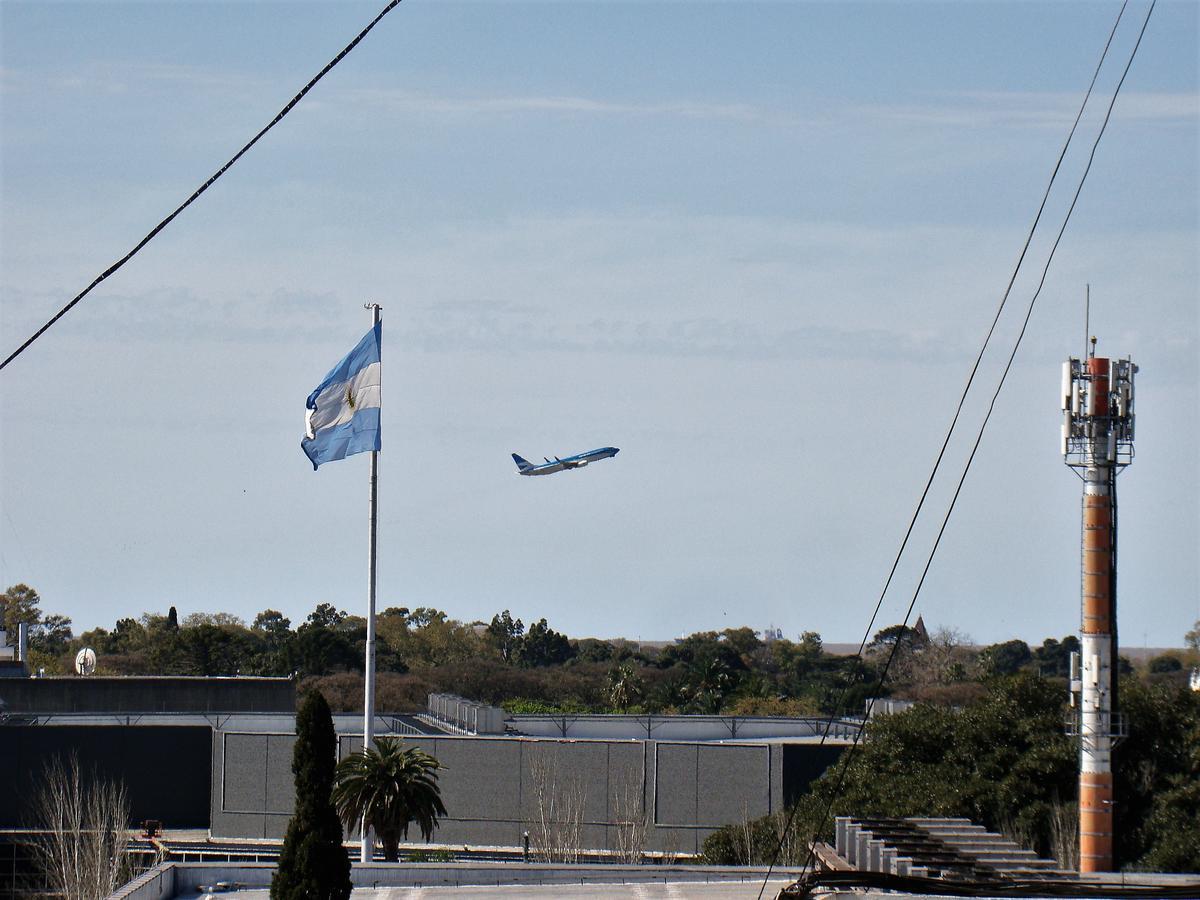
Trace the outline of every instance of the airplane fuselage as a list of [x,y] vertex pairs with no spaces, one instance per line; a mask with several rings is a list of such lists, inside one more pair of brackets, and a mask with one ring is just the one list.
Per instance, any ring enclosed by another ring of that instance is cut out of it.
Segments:
[[593,462],[613,457],[619,452],[619,448],[611,447],[605,447],[564,458],[547,459],[541,464],[532,464],[513,453],[513,458],[518,467],[518,474],[528,476],[545,475],[567,470],[582,468]]

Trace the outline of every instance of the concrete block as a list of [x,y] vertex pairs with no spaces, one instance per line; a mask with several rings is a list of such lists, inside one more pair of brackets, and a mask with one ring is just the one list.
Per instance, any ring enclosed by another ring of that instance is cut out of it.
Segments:
[[857,838],[862,829],[860,825],[852,821],[847,821],[845,831],[845,847],[842,853],[843,857],[854,866],[857,862]]
[[868,841],[868,870],[874,872],[879,872],[883,871],[881,867],[881,855],[886,842],[876,839]]
[[873,837],[872,832],[865,830],[861,830],[856,838],[856,867],[861,871],[869,871],[869,844]]
[[877,871],[884,873],[890,873],[893,871],[894,863],[898,855],[896,849],[888,846],[884,846],[880,848],[879,859],[879,866]]

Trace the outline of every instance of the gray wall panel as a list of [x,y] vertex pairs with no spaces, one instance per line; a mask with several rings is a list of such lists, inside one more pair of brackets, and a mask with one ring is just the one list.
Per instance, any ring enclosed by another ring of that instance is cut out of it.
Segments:
[[699,845],[697,839],[698,829],[687,827],[655,827],[647,837],[647,849],[652,851],[670,854],[684,853],[689,854],[696,852]]
[[705,787],[699,791],[695,815],[691,823],[717,827],[763,816],[769,812],[770,790],[769,750],[767,746],[700,745],[697,749],[698,757],[696,775],[697,784]]
[[237,734],[225,734],[223,743],[224,749],[224,785],[222,810],[228,812],[260,813],[266,810],[267,735]]
[[447,769],[438,775],[444,804],[455,818],[514,820],[520,819],[520,783],[522,742],[471,738],[441,739],[437,743],[435,756]]
[[607,820],[609,804],[609,755],[607,742],[524,741],[521,781],[523,789],[521,812],[525,818],[537,818],[539,802],[546,805],[557,795],[561,800],[569,797],[572,804],[582,803],[582,817],[585,822],[603,823]]
[[290,819],[290,815],[268,815],[264,817],[264,837],[268,839],[280,839],[284,838]]
[[296,739],[293,735],[271,735],[267,737],[266,792],[266,800],[264,808],[266,812],[282,813],[290,815],[294,805],[295,794],[294,777],[291,766]]
[[692,825],[696,823],[697,801],[697,744],[686,744],[657,743],[656,748],[654,823],[664,825]]
[[781,745],[771,744],[767,746],[770,752],[770,783],[771,787],[770,802],[770,812],[784,810],[783,791],[783,754]]
[[224,836],[254,839],[266,838],[265,825],[267,817],[260,813],[246,814],[223,812],[219,812],[213,817],[212,830],[213,836]]
[[606,822],[630,821],[650,815],[652,800],[647,794],[652,786],[646,770],[646,744],[642,742],[609,744],[609,784]]

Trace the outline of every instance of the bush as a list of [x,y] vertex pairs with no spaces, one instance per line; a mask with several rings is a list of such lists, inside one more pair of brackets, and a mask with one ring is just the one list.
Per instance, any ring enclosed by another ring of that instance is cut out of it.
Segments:
[[1163,654],[1150,660],[1148,667],[1151,673],[1160,674],[1180,671],[1183,667],[1182,661],[1177,656],[1170,654]]

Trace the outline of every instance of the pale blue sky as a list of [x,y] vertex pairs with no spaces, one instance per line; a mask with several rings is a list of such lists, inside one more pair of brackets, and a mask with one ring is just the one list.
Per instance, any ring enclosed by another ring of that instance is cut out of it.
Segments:
[[[434,3],[406,0],[248,156],[152,244],[0,375],[0,582],[26,581],[84,628],[145,610],[282,610],[297,622],[320,601],[358,612],[365,598],[366,456],[312,471],[299,448],[306,394],[369,326],[364,300],[384,304],[384,450],[381,460],[381,604],[437,606],[466,621],[505,609],[576,634],[654,638],[744,624],[849,641],[860,636],[1119,4]],[[1084,284],[1090,281],[1101,350],[1140,363],[1137,463],[1121,477],[1120,629],[1127,644],[1175,645],[1200,614],[1198,465],[1198,62],[1198,4],[1162,2],[1155,14],[918,608],[930,625],[956,627],[981,642],[1065,634],[1078,629],[1078,483],[1057,456],[1059,362],[1082,349]],[[220,165],[378,10],[360,3],[6,4],[0,5],[0,341],[5,355]],[[1056,228],[1147,5],[1132,2],[1046,220]],[[615,461],[549,479],[517,479],[508,453],[534,457],[619,445]],[[899,621],[934,529],[930,519],[879,623]],[[1023,309],[1050,244],[1046,232],[1012,298]],[[1000,357],[989,355],[982,377],[990,395]],[[973,432],[987,399],[979,393],[965,422]],[[967,451],[966,432],[949,457],[954,472]],[[950,482],[932,498],[940,515]]]

